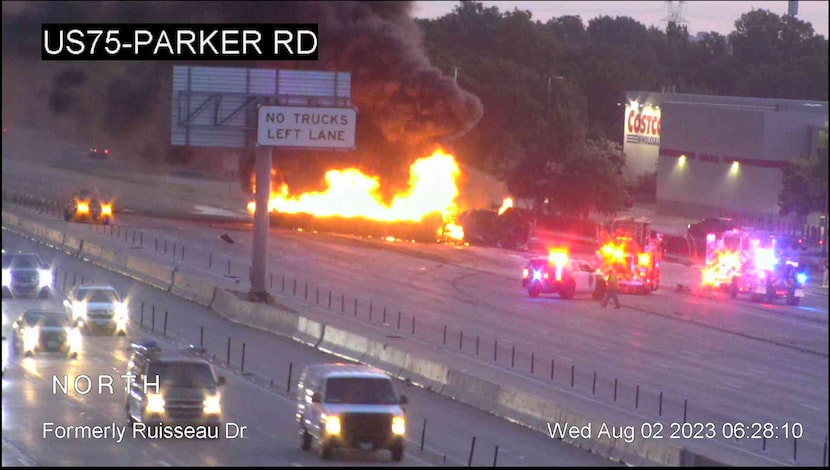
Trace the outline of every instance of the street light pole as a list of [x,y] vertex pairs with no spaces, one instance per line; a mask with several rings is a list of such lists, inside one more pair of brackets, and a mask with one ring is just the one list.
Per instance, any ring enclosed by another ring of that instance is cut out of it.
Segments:
[[549,114],[550,104],[550,100],[552,81],[553,79],[560,80],[564,80],[564,76],[549,76],[548,78],[547,85],[546,106],[545,111],[546,109],[546,114]]

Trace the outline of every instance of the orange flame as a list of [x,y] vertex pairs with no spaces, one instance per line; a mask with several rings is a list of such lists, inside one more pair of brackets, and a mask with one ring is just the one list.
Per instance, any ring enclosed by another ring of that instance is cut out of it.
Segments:
[[502,215],[507,209],[512,208],[514,207],[514,203],[512,198],[508,197],[503,200],[503,203],[501,207],[498,212],[498,215]]
[[[419,222],[426,216],[433,213],[441,213],[445,218],[458,211],[455,199],[459,193],[455,180],[461,171],[453,156],[439,149],[430,156],[416,161],[410,166],[409,190],[403,194],[396,195],[390,204],[386,204],[377,192],[380,186],[379,178],[365,175],[357,169],[331,170],[326,173],[327,190],[291,195],[287,184],[282,184],[278,191],[272,191],[268,210],[291,214],[305,213],[320,217],[336,216],[349,218],[358,217],[387,222]],[[249,212],[253,213],[257,207],[253,200],[248,205]]]
[[443,228],[443,234],[447,239],[455,241],[464,241],[464,230],[463,226],[451,222],[445,224]]

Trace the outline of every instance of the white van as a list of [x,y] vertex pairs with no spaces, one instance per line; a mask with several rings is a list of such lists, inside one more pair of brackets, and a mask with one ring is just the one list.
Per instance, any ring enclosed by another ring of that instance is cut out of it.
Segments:
[[390,449],[393,461],[400,461],[403,457],[406,435],[406,420],[405,413],[401,406],[407,403],[406,395],[398,397],[391,378],[382,371],[368,366],[340,363],[308,365],[301,375],[297,392],[297,418],[302,439],[302,449],[309,450],[313,441],[318,442],[322,459],[330,459],[334,448],[346,448],[366,450]]

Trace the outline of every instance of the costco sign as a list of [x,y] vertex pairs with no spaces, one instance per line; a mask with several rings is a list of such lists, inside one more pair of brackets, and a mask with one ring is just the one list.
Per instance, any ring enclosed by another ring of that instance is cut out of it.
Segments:
[[661,116],[659,107],[649,105],[639,106],[635,105],[626,105],[626,142],[630,143],[652,145],[659,146],[660,140]]

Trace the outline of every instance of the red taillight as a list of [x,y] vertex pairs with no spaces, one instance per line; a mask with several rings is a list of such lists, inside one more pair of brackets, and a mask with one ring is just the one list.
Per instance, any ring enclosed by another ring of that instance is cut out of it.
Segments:
[[109,154],[109,149],[105,149],[104,152],[105,154]]

